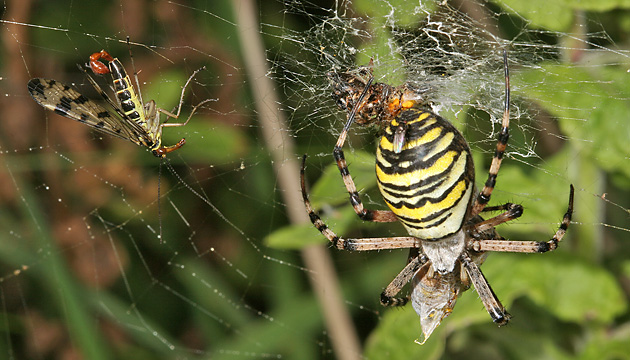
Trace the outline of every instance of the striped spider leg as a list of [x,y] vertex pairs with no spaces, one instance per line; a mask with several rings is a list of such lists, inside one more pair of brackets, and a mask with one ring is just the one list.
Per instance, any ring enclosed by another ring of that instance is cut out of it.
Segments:
[[333,87],[333,98],[341,110],[349,110],[347,121],[340,134],[333,150],[333,155],[349,195],[350,201],[356,213],[362,220],[376,222],[394,222],[398,220],[392,211],[385,210],[371,210],[365,209],[349,172],[343,149],[350,127],[355,122],[360,125],[369,125],[375,123],[381,126],[395,117],[401,110],[413,106],[419,98],[419,94],[408,89],[406,85],[396,88],[383,83],[374,83],[373,70],[373,64],[372,59],[369,64],[352,71],[340,73],[329,72],[327,75]]
[[[345,82],[338,79],[334,82],[337,88],[334,97],[338,98],[337,102],[340,107],[344,108],[353,103],[353,98],[357,90],[356,86],[364,85],[363,89],[354,103],[350,112],[346,123],[341,133],[333,150],[333,155],[345,185],[350,197],[350,201],[357,215],[364,220],[378,222],[393,222],[398,221],[392,211],[382,210],[369,210],[365,209],[361,201],[360,196],[350,175],[344,153],[342,149],[348,134],[349,128],[355,121],[361,122],[363,118],[361,115],[357,121],[357,114],[361,110],[365,110],[366,98],[369,92],[370,94],[374,93],[371,88],[374,79],[371,72],[371,68],[365,67],[359,70],[359,73],[365,73],[369,76],[366,80],[359,77],[350,77]],[[333,73],[329,73],[329,78],[333,77]],[[355,81],[361,84],[354,84]]]
[[[307,155],[303,155],[300,173],[301,191],[305,206],[310,219],[313,224],[331,243],[336,248],[340,250],[355,251],[368,251],[386,249],[409,248],[413,250],[420,248],[419,239],[410,236],[378,238],[343,238],[336,235],[323,221],[316,213],[310,202],[305,183],[305,168]],[[381,303],[385,306],[401,306],[406,304],[409,298],[395,298],[395,296],[417,271],[423,265],[428,261],[426,257],[416,256],[410,257],[409,263],[398,275],[381,295]]]
[[507,60],[507,53],[504,49],[503,54],[504,66],[505,88],[504,111],[502,121],[501,130],[499,134],[495,152],[492,160],[487,179],[482,190],[479,193],[475,199],[471,211],[471,217],[478,215],[490,201],[491,194],[496,184],[496,181],[498,174],[509,138],[510,107],[509,109],[510,99],[510,91],[509,72]]

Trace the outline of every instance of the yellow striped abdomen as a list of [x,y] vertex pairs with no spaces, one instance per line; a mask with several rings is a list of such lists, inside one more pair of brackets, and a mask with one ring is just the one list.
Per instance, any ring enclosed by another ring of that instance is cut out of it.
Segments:
[[114,89],[120,105],[125,115],[138,124],[146,128],[146,121],[143,106],[124,68],[117,58],[109,62],[109,69],[113,79]]
[[143,106],[140,98],[136,92],[131,81],[124,68],[118,59],[112,59],[109,63],[109,70],[112,75],[114,88],[117,98],[124,115],[137,124],[145,130],[148,138],[139,138],[138,141],[149,148],[152,152],[161,147],[161,132],[157,110],[153,101],[148,102]]
[[[379,189],[387,204],[404,225],[410,235],[427,240],[437,240],[453,234],[461,229],[469,206],[474,185],[474,167],[469,147],[461,133],[448,121],[426,110],[419,108],[411,108],[401,112],[398,117],[388,124],[378,146],[377,152],[376,171]],[[395,128],[404,127],[404,143],[401,150],[397,151],[394,146]]]

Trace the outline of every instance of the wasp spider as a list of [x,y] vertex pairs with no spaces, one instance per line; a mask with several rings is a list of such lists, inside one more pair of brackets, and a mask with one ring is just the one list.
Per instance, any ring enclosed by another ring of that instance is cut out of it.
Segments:
[[[462,134],[448,121],[430,111],[422,99],[421,92],[406,85],[395,87],[380,83],[373,83],[371,64],[352,72],[329,75],[334,87],[334,97],[339,107],[349,112],[347,122],[334,149],[334,156],[356,213],[363,220],[377,222],[401,222],[410,236],[373,238],[341,238],[329,229],[315,212],[310,204],[304,182],[305,154],[301,171],[302,194],[310,218],[315,227],[338,249],[357,251],[410,248],[408,264],[383,291],[380,302],[385,306],[402,306],[410,300],[420,317],[425,340],[443,319],[450,314],[459,294],[473,284],[492,320],[500,326],[510,321],[510,315],[498,299],[479,268],[488,251],[504,252],[539,253],[555,250],[562,239],[571,221],[574,189],[571,184],[568,208],[556,233],[547,241],[516,241],[506,240],[495,232],[494,227],[520,217],[523,211],[522,205],[508,203],[497,206],[488,206],[509,137],[509,76],[506,55],[504,51],[505,99],[502,126],[486,182],[482,190],[475,196],[474,166],[470,149]],[[390,210],[369,210],[364,208],[345,161],[342,147],[352,122],[360,124],[378,123],[385,129],[376,152],[376,173],[379,190]],[[412,280],[412,294],[406,298],[398,296],[404,285]],[[484,220],[479,213],[491,211],[503,211],[498,215]]]

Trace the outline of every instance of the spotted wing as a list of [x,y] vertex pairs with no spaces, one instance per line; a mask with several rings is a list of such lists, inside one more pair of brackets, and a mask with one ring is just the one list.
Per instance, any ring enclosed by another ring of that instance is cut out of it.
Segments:
[[115,115],[100,105],[81,94],[69,86],[55,80],[39,78],[34,78],[29,81],[27,86],[30,94],[36,102],[47,109],[52,111],[58,114],[85,124],[95,129],[100,132],[127,140],[137,144],[146,146],[146,140],[148,137],[145,130],[133,122]]

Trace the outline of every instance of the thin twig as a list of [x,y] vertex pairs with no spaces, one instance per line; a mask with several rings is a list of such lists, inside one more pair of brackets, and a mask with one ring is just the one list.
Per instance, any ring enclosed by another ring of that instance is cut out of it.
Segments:
[[[263,137],[271,154],[278,179],[279,186],[284,199],[289,220],[294,224],[309,222],[301,199],[299,183],[299,167],[293,144],[284,116],[278,108],[278,101],[272,80],[267,77],[268,69],[258,23],[256,16],[258,12],[252,0],[232,0],[240,33],[240,44],[256,105],[257,112]],[[359,359],[362,355],[357,334],[340,292],[340,286],[328,250],[323,246],[308,246],[302,250],[303,260],[311,275],[310,280],[322,307],[330,339],[337,358],[343,360]]]

